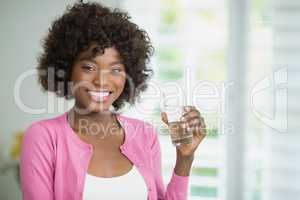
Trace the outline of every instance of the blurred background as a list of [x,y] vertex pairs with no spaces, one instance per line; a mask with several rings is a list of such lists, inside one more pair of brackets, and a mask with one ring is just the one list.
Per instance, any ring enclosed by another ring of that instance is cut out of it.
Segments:
[[[146,120],[160,127],[160,101],[148,98],[154,95],[155,86],[171,82],[186,84],[184,90],[192,91],[187,97],[190,102],[197,95],[197,100],[192,102],[203,114],[209,129],[209,135],[198,148],[190,177],[189,200],[298,200],[300,196],[300,144],[299,126],[300,112],[299,99],[300,85],[297,78],[300,74],[300,4],[300,0],[154,0],[150,1],[130,0],[101,1],[104,5],[127,10],[132,17],[133,21],[148,32],[156,50],[151,65],[155,72],[151,86],[144,94],[138,104],[123,111],[125,115]],[[20,1],[14,0],[6,1],[2,0],[0,5],[1,37],[0,55],[2,68],[0,83],[1,90],[0,151],[0,199],[19,200],[21,195],[18,183],[18,159],[23,130],[34,121],[59,115],[72,106],[73,102],[67,102],[50,94],[43,94],[38,86],[34,69],[37,63],[36,59],[41,49],[41,39],[45,36],[52,21],[63,13],[67,5],[76,2],[69,0],[34,0]],[[175,161],[175,150],[168,135],[158,129],[162,148],[164,181],[168,183]],[[35,109],[35,114],[28,114],[29,106]]]

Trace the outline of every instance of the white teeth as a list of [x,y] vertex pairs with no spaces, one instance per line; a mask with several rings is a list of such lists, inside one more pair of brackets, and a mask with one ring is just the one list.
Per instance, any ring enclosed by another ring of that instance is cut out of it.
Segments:
[[104,97],[109,95],[109,92],[99,92],[89,91],[89,95],[90,94],[94,96],[100,97]]

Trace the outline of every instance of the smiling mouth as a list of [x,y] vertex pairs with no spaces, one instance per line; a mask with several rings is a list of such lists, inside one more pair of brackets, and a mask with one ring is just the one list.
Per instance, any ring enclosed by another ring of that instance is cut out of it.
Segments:
[[97,102],[103,102],[108,100],[111,96],[113,92],[111,91],[88,91],[88,92],[93,100]]

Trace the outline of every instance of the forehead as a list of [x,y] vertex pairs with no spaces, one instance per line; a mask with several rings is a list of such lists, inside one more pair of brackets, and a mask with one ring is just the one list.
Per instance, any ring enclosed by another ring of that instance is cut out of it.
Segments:
[[119,53],[115,47],[108,47],[104,49],[102,49],[99,45],[95,44],[92,44],[88,49],[80,53],[76,60],[78,61],[87,60],[97,60],[101,62],[102,61],[114,61],[116,60],[121,61],[121,57]]

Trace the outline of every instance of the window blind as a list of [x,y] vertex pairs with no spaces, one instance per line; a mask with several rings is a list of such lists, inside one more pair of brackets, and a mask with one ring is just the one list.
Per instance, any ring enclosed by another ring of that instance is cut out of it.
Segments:
[[[273,26],[274,41],[273,45],[274,59],[274,63],[273,68],[276,73],[281,69],[280,74],[274,76],[274,85],[277,86],[277,93],[282,92],[277,101],[283,102],[277,109],[276,115],[283,116],[288,113],[287,118],[282,117],[282,122],[286,122],[287,129],[281,134],[271,129],[266,130],[264,146],[266,150],[266,155],[264,163],[263,182],[263,199],[266,200],[294,200],[299,199],[300,193],[299,178],[300,180],[300,161],[299,156],[300,150],[299,145],[300,137],[299,132],[300,106],[298,105],[300,88],[299,80],[300,74],[300,43],[298,38],[300,34],[300,2],[296,0],[272,0]],[[286,93],[287,104],[284,103]],[[280,128],[284,128],[284,123]],[[288,90],[287,94],[284,90]]]

